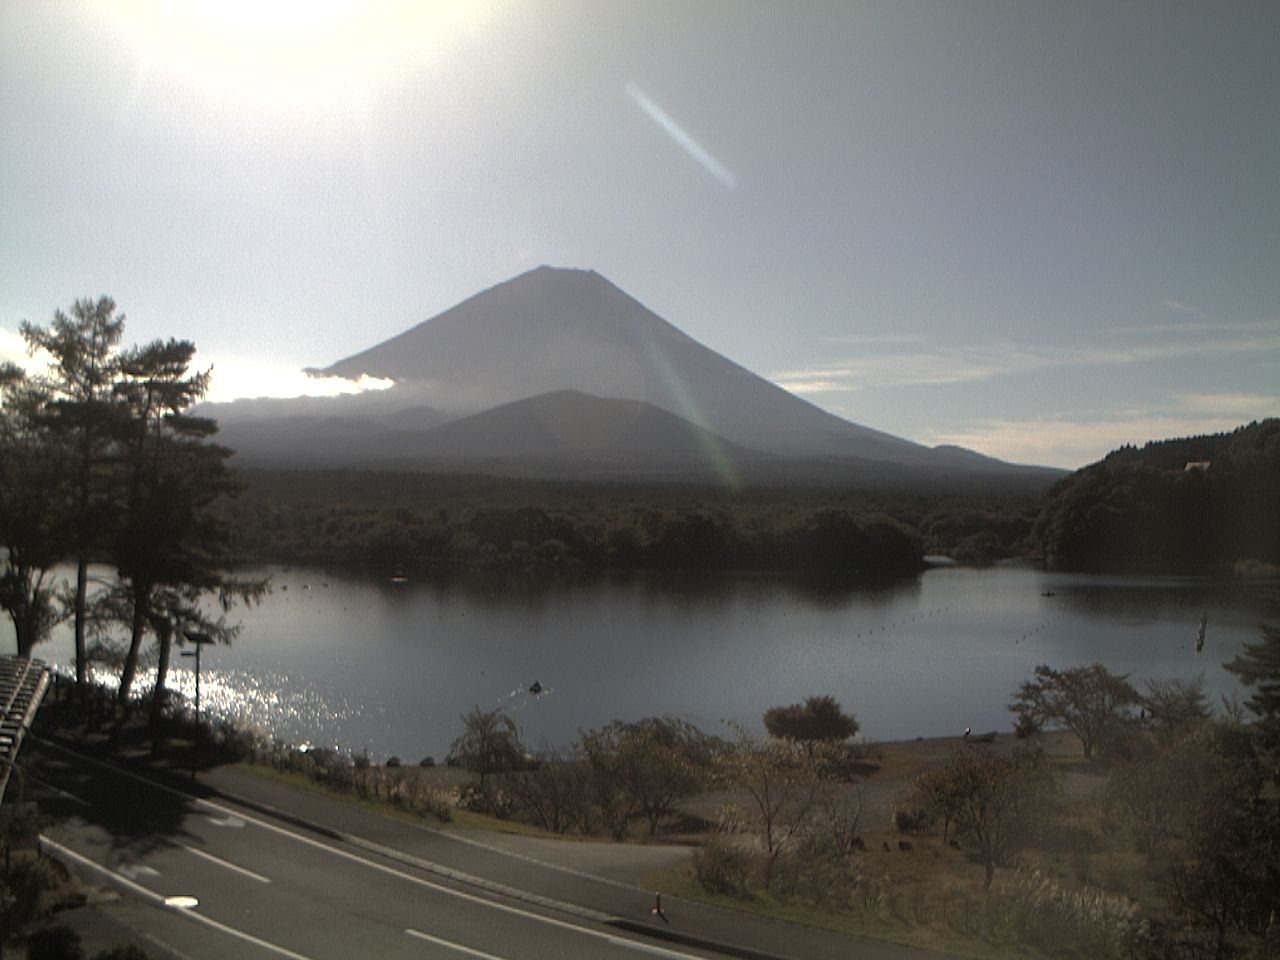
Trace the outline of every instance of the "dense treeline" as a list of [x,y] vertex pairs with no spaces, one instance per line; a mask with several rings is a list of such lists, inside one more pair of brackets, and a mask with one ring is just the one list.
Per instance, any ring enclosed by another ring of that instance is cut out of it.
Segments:
[[1052,490],[1032,533],[1032,550],[1052,565],[1065,568],[1122,571],[1202,571],[1226,568],[1240,561],[1280,562],[1280,420],[1271,419],[1224,434],[1146,444],[1143,448],[1125,447],[1060,483]]
[[248,489],[224,510],[243,532],[241,547],[245,559],[284,562],[340,562],[396,568],[483,569],[680,569],[780,571],[839,576],[898,576],[919,571],[925,553],[946,553],[967,561],[985,562],[1021,554],[1039,505],[1033,498],[892,496],[860,492],[751,490],[734,492],[686,485],[579,484],[478,477],[345,470],[341,471],[244,471]]

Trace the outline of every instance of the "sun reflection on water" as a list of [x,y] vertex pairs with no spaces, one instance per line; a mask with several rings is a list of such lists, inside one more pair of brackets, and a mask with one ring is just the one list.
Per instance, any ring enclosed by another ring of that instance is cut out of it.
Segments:
[[[255,732],[265,737],[307,747],[320,745],[313,742],[316,731],[341,729],[362,712],[345,697],[325,695],[314,685],[277,672],[252,672],[236,669],[202,668],[200,676],[200,707],[202,714]],[[194,670],[174,669],[168,676],[166,687],[181,710],[194,711],[196,688]],[[112,689],[118,688],[118,674],[113,668],[97,665],[90,670],[91,681]],[[150,696],[154,681],[138,683],[136,692],[140,697]],[[356,745],[334,741],[323,745],[353,750]],[[55,668],[69,678],[75,671],[66,664]]]

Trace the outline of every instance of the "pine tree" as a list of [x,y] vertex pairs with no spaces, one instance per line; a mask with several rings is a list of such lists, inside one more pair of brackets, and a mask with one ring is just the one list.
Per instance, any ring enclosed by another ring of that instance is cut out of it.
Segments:
[[265,589],[265,582],[236,580],[228,573],[227,555],[232,533],[209,508],[219,497],[236,492],[240,486],[225,463],[232,451],[210,441],[217,428],[212,420],[190,415],[188,410],[208,389],[208,372],[189,373],[196,347],[187,341],[157,341],[126,353],[121,359],[121,377],[114,388],[129,410],[129,421],[120,436],[124,514],[113,538],[111,553],[119,578],[120,608],[130,630],[117,698],[118,705],[127,706],[146,632],[151,629],[159,641],[161,666],[155,697],[160,700],[171,644],[190,628],[213,633],[216,639],[229,639],[234,632],[220,620],[210,620],[200,611],[201,596],[216,595],[225,611],[236,601],[254,601]]
[[47,410],[49,427],[73,450],[65,475],[73,488],[66,513],[74,538],[67,555],[78,563],[74,607],[74,627],[77,686],[84,692],[87,664],[85,639],[87,620],[89,562],[100,559],[107,528],[112,514],[112,494],[106,473],[107,450],[120,410],[112,391],[119,368],[118,348],[124,331],[125,315],[115,316],[116,303],[105,295],[96,301],[81,299],[74,302],[69,315],[58,309],[48,329],[23,322],[21,332],[31,351],[44,350],[51,356],[51,365],[42,379],[48,391]]
[[0,366],[0,546],[5,551],[0,569],[0,607],[8,613],[14,625],[17,656],[30,656],[34,646],[46,638],[57,618],[54,567],[65,558],[71,529],[66,516],[67,498],[65,450],[43,420],[48,398],[40,383],[34,381],[13,365]]
[[[1247,702],[1251,711],[1257,715],[1265,732],[1271,739],[1280,739],[1280,624],[1268,623],[1261,627],[1262,639],[1256,643],[1245,643],[1243,652],[1225,665],[1225,669],[1239,677],[1241,683],[1253,689],[1253,694]],[[1280,610],[1280,598],[1273,598],[1272,606]]]

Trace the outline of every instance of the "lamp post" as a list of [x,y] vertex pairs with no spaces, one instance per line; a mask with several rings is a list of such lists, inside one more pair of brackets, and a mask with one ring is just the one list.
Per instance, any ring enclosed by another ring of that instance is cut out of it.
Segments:
[[197,748],[201,731],[201,708],[200,704],[201,690],[201,651],[204,646],[216,642],[208,634],[196,631],[184,631],[184,635],[188,642],[194,645],[194,651],[181,651],[181,657],[195,657],[195,730],[193,734],[191,778],[195,779],[197,768]]

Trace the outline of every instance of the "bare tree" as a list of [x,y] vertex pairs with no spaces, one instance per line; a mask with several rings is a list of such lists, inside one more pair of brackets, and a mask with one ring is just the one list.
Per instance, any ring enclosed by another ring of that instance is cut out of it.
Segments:
[[955,825],[957,835],[966,839],[975,847],[985,871],[984,886],[990,887],[996,866],[1004,864],[1036,831],[1056,790],[1056,783],[1041,751],[1018,746],[1010,755],[986,750],[959,749],[954,751],[945,766],[927,772],[920,777],[913,791],[918,802],[944,813]]
[[791,740],[769,739],[762,742],[755,740],[739,729],[737,737],[722,754],[719,765],[720,776],[728,784],[742,791],[749,800],[738,810],[743,826],[759,839],[764,849],[764,882],[767,889],[771,885],[774,868],[781,856],[804,838],[821,803],[824,784],[814,752]]
[[679,799],[696,793],[703,783],[703,772],[712,757],[713,741],[694,725],[670,717],[653,717],[630,723],[617,721],[599,730],[588,731],[582,736],[581,749],[593,776],[602,814],[612,834],[619,838],[626,833],[626,822],[633,817],[644,817],[651,836],[655,835],[662,819],[670,815]]
[[567,756],[561,751],[545,747],[537,752],[531,768],[512,777],[509,785],[515,800],[525,817],[544,829],[562,835],[576,826],[584,833],[590,833],[592,823],[590,785],[590,769],[581,758]]
[[446,762],[451,765],[459,766],[478,774],[483,778],[489,775],[517,770],[524,764],[525,749],[520,740],[520,730],[514,719],[498,710],[484,711],[477,705],[461,718],[465,730],[451,745]]
[[1162,740],[1168,741],[1186,732],[1213,716],[1204,689],[1204,677],[1201,673],[1194,681],[1187,682],[1176,679],[1146,682],[1147,692],[1141,699],[1148,723]]

